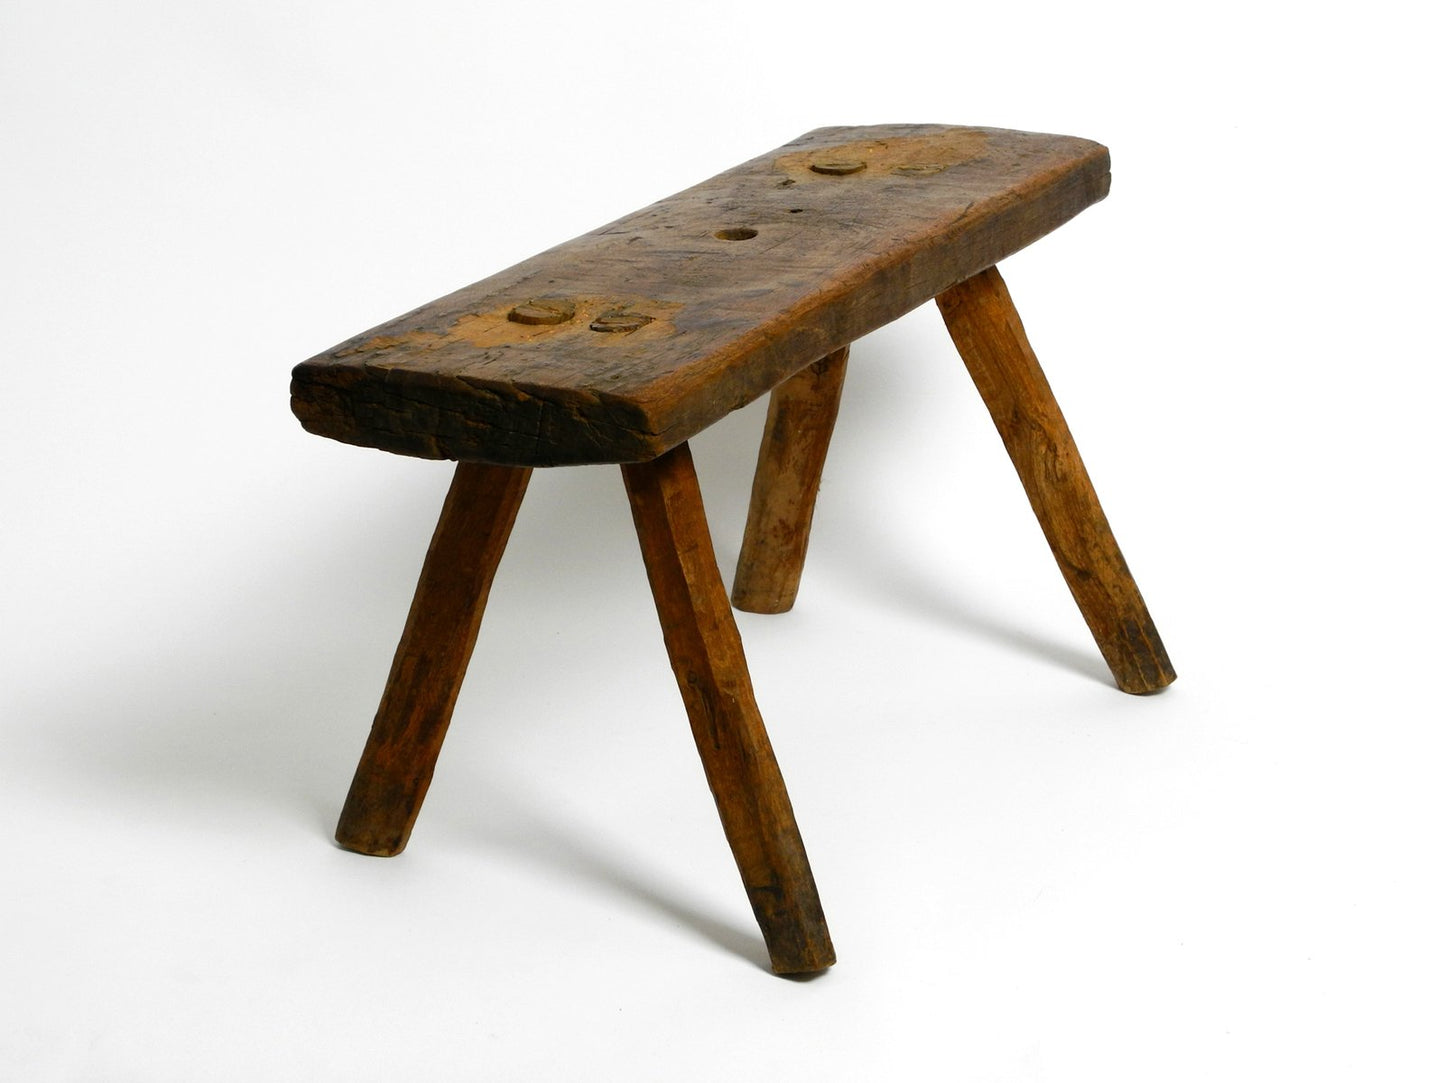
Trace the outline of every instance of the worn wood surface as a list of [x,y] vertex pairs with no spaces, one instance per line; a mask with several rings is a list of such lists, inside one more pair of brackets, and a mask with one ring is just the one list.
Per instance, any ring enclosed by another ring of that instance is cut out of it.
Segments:
[[623,474],[665,641],[708,782],[776,973],[804,973],[823,969],[834,963],[834,954],[812,873],[782,778],[754,696],[741,642],[718,570],[689,449],[685,443],[654,461],[623,466]]
[[292,383],[293,410],[310,432],[408,455],[522,465],[643,461],[659,455],[811,364],[1044,235],[1108,193],[1109,153],[1099,144],[1071,137],[931,125],[889,125],[859,128],[826,128],[373,329],[297,366]]
[[849,352],[846,346],[792,376],[773,390],[756,468],[747,521],[732,590],[732,604],[741,610],[760,613],[780,613],[791,609],[795,601],[806,555],[815,505],[830,440],[838,412]]
[[991,268],[945,291],[937,300],[948,330],[993,418],[1064,577],[1120,689],[1134,694],[1162,689],[1175,679],[1174,671],[1142,597],[1120,551],[1066,423],[1027,337],[998,269]]
[[427,790],[477,636],[488,594],[529,479],[530,469],[462,463],[457,466],[425,563],[380,705],[340,819],[335,838],[346,849],[379,856],[397,855],[405,846]]

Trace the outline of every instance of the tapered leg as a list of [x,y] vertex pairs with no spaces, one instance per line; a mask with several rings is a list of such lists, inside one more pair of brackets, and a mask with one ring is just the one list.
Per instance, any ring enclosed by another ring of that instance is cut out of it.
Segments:
[[336,833],[337,842],[346,849],[378,856],[397,855],[405,846],[427,790],[474,645],[488,594],[530,476],[529,469],[461,463],[457,468],[429,549],[378,712],[344,807]]
[[823,969],[834,963],[834,953],[801,836],[754,697],[739,636],[719,573],[689,450],[686,443],[653,461],[621,467],[666,644],[718,812],[777,973],[805,973]]
[[814,508],[831,434],[836,420],[847,365],[848,347],[844,347],[794,375],[773,390],[752,490],[748,519],[733,585],[732,602],[738,609],[759,613],[782,613],[790,609],[795,601],[807,549]]
[[1176,678],[1172,665],[1112,533],[1064,419],[1027,338],[998,269],[992,267],[945,291],[937,300],[946,325],[993,418],[1064,577],[1120,689],[1140,694],[1165,687]]

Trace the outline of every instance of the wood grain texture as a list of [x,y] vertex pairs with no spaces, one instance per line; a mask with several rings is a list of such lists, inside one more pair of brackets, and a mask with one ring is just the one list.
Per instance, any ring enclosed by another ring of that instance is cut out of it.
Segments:
[[335,832],[338,844],[347,849],[378,856],[392,856],[404,849],[429,785],[479,629],[488,594],[530,476],[530,469],[459,463],[431,543],[378,712]]
[[741,642],[717,567],[689,449],[685,443],[655,461],[623,466],[623,474],[665,641],[708,782],[776,973],[805,973],[823,969],[834,963],[834,952],[801,835],[753,693]]
[[936,299],[951,336],[993,418],[1064,577],[1120,689],[1141,694],[1163,688],[1175,679],[1174,669],[1108,523],[1066,423],[1027,337],[998,269],[990,268],[945,291]]
[[795,602],[808,546],[814,510],[830,439],[837,417],[847,365],[848,347],[844,347],[792,376],[773,390],[752,488],[748,517],[733,584],[732,604],[742,611],[774,614],[789,611]]
[[1046,234],[1108,193],[1109,152],[1097,143],[1071,137],[932,125],[886,125],[860,128],[825,128],[362,334],[298,366],[293,372],[292,408],[307,430],[343,441],[416,456],[522,465],[646,461],[768,391],[798,370],[892,320]]

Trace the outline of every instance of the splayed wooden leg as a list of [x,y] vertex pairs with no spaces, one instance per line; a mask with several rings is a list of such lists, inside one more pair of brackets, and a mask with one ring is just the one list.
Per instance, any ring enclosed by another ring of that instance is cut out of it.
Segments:
[[530,469],[461,463],[457,469],[429,550],[378,712],[338,824],[336,839],[346,849],[377,856],[394,856],[404,848],[428,788],[477,635],[490,588],[530,476]]
[[837,414],[847,365],[847,346],[802,370],[773,390],[752,490],[748,518],[733,585],[732,604],[741,610],[759,613],[783,613],[793,606],[799,586],[823,467]]
[[1064,577],[1120,689],[1134,694],[1162,689],[1176,679],[1174,671],[1142,597],[1118,547],[1063,416],[1028,340],[998,269],[990,268],[945,291],[936,299],[951,336],[993,418]]
[[776,973],[806,973],[830,967],[835,957],[813,877],[791,805],[755,700],[739,635],[717,567],[689,449],[685,444],[650,462],[623,465],[622,470],[666,645],[719,813]]

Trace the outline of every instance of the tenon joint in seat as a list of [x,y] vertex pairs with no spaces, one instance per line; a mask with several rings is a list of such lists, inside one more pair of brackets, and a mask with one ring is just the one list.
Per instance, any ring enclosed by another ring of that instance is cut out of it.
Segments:
[[1162,689],[1175,675],[995,265],[1107,194],[1110,166],[1106,149],[1083,139],[978,128],[901,125],[824,129],[371,330],[295,368],[292,407],[309,431],[350,443],[458,463],[375,721],[341,816],[336,838],[347,849],[388,856],[404,849],[428,787],[499,561],[534,466],[620,462],[668,651],[723,825],[776,972],[810,972],[833,963],[832,943],[797,824],[753,694],[738,633],[717,568],[686,440],[734,409],[773,392],[732,599],[738,608],[779,613],[794,604],[818,486],[845,376],[849,343],[933,298],[995,422],[1070,589],[1119,686],[1130,693]]

